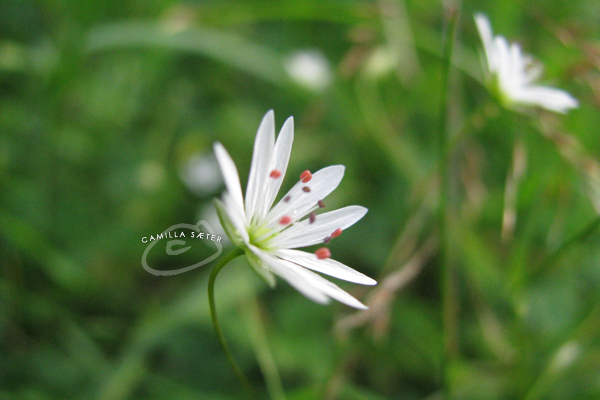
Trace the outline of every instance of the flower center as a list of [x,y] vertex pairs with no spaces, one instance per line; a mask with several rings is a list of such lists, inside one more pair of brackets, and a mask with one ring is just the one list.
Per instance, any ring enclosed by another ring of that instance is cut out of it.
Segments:
[[270,228],[262,226],[257,226],[252,224],[248,229],[250,243],[259,248],[263,250],[270,250],[270,243],[271,239],[275,237],[278,232]]

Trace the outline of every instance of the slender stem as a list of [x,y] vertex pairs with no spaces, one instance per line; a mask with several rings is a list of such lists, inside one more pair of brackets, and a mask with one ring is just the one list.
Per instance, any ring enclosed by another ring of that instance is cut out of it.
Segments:
[[232,368],[236,374],[240,382],[250,398],[257,399],[257,397],[249,381],[236,362],[226,342],[217,316],[214,292],[214,286],[216,278],[221,269],[231,261],[231,260],[245,253],[242,249],[236,248],[223,258],[220,261],[212,270],[209,278],[208,287],[208,295],[212,321],[216,334],[223,349]]
[[448,209],[450,190],[450,180],[448,164],[450,145],[449,134],[447,125],[448,109],[449,79],[452,64],[451,60],[454,41],[454,37],[459,15],[458,9],[450,10],[443,48],[443,56],[444,63],[441,82],[442,96],[440,114],[440,121],[438,137],[440,193],[439,208],[440,259],[442,303],[443,348],[442,369],[444,391],[447,395],[446,398],[451,398],[449,365],[457,352],[456,323],[456,299],[453,286],[453,272],[448,259],[448,236],[447,232],[448,216]]

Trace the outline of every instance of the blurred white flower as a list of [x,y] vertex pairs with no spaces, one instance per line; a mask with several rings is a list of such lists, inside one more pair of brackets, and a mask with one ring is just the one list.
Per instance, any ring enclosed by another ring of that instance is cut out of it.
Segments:
[[321,92],[331,85],[332,76],[330,66],[324,55],[319,50],[305,50],[298,51],[287,57],[284,63],[284,67],[292,79],[300,85],[314,91]]
[[208,195],[216,192],[222,183],[221,173],[215,157],[211,152],[207,154],[196,154],[190,157],[180,170],[180,177],[187,188],[197,195],[202,196]]
[[314,254],[292,249],[323,243],[327,243],[363,217],[368,210],[360,206],[351,206],[317,215],[313,211],[324,206],[323,199],[337,187],[344,175],[344,167],[340,165],[326,167],[312,174],[308,171],[302,173],[298,182],[275,206],[271,207],[279,190],[288,165],[293,139],[293,118],[287,119],[275,143],[275,124],[273,111],[269,111],[264,117],[257,132],[245,200],[243,198],[237,167],[221,143],[215,143],[214,148],[227,189],[223,196],[223,201],[214,200],[223,227],[234,244],[245,251],[246,256],[253,269],[272,286],[276,283],[273,274],[278,275],[311,300],[325,305],[332,298],[353,307],[363,309],[367,307],[337,286],[310,270],[316,271],[341,279],[365,285],[376,284],[374,280],[330,258],[329,248],[321,247]]
[[542,66],[534,61],[532,57],[522,53],[520,46],[515,43],[510,44],[502,35],[494,37],[489,19],[483,13],[476,13],[475,18],[476,24],[483,43],[487,64],[487,80],[491,90],[497,94],[501,102],[507,107],[519,109],[537,106],[556,112],[565,113],[570,109],[578,107],[578,101],[565,91],[545,86],[536,85],[535,81],[541,76]]

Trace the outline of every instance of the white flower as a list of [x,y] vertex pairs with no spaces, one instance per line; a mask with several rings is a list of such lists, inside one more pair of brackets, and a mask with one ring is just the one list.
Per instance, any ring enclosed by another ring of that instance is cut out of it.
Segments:
[[331,83],[332,78],[330,65],[324,55],[319,50],[306,50],[304,51],[298,51],[294,53],[285,60],[284,65],[290,77],[300,85],[317,92],[323,92]]
[[188,159],[180,169],[180,177],[187,188],[199,196],[204,196],[213,193],[219,188],[222,183],[221,174],[216,159],[212,153],[204,154],[196,153]]
[[488,18],[484,14],[476,13],[475,19],[483,44],[487,62],[489,84],[492,85],[492,90],[498,92],[501,101],[508,107],[521,108],[526,107],[539,106],[548,110],[562,113],[566,113],[569,109],[578,107],[578,101],[565,91],[549,87],[533,84],[541,75],[542,69],[541,65],[535,63],[531,56],[522,53],[519,45],[515,43],[509,44],[503,36],[493,37],[491,25]]
[[272,208],[287,168],[293,140],[293,118],[287,119],[275,143],[275,129],[274,114],[272,110],[264,116],[256,136],[245,201],[243,197],[238,173],[235,164],[221,143],[215,143],[214,149],[227,188],[222,201],[214,200],[224,229],[235,245],[243,249],[252,268],[273,287],[275,283],[274,274],[278,275],[311,300],[325,305],[332,298],[355,308],[367,308],[363,304],[337,286],[310,270],[315,271],[348,281],[368,285],[377,284],[374,280],[340,263],[329,258],[330,254],[328,248],[321,248],[313,254],[293,249],[328,242],[365,215],[368,209],[360,206],[351,206],[317,215],[313,211],[324,206],[323,199],[337,187],[344,175],[344,166],[338,165],[324,168],[313,174],[306,170],[301,176],[301,180]]

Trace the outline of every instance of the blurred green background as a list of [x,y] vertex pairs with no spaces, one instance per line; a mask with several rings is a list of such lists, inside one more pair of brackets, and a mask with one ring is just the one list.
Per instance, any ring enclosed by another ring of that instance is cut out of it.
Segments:
[[[256,129],[265,111],[274,108],[278,129],[289,115],[295,118],[296,136],[284,189],[289,188],[303,170],[344,163],[346,178],[326,202],[331,209],[356,203],[370,208],[367,216],[330,245],[334,258],[380,281],[376,288],[338,283],[372,308],[362,313],[337,303],[325,307],[313,303],[282,282],[272,291],[239,259],[223,270],[217,281],[217,308],[233,353],[261,396],[276,399],[600,399],[600,230],[598,226],[600,139],[600,4],[596,1],[471,1],[463,3],[407,0],[155,1],[2,0],[0,7],[0,399],[244,399],[211,326],[205,292],[210,264],[171,278],[151,275],[142,268],[143,236],[160,233],[173,225],[204,220],[220,232],[211,201],[223,188],[211,154],[213,141],[221,141],[235,160],[245,187]],[[471,15],[477,11],[488,13],[495,31],[520,44],[545,65],[545,82],[574,94],[582,106],[566,115],[517,115],[496,105],[482,84],[480,41]],[[437,173],[440,103],[444,97],[442,47],[447,16],[452,7],[461,9],[448,94],[448,130],[451,140],[446,263],[451,266],[450,291],[442,298],[437,213],[439,195]],[[215,254],[215,246],[205,240],[177,258],[156,251],[151,260],[155,269],[176,270]]]

